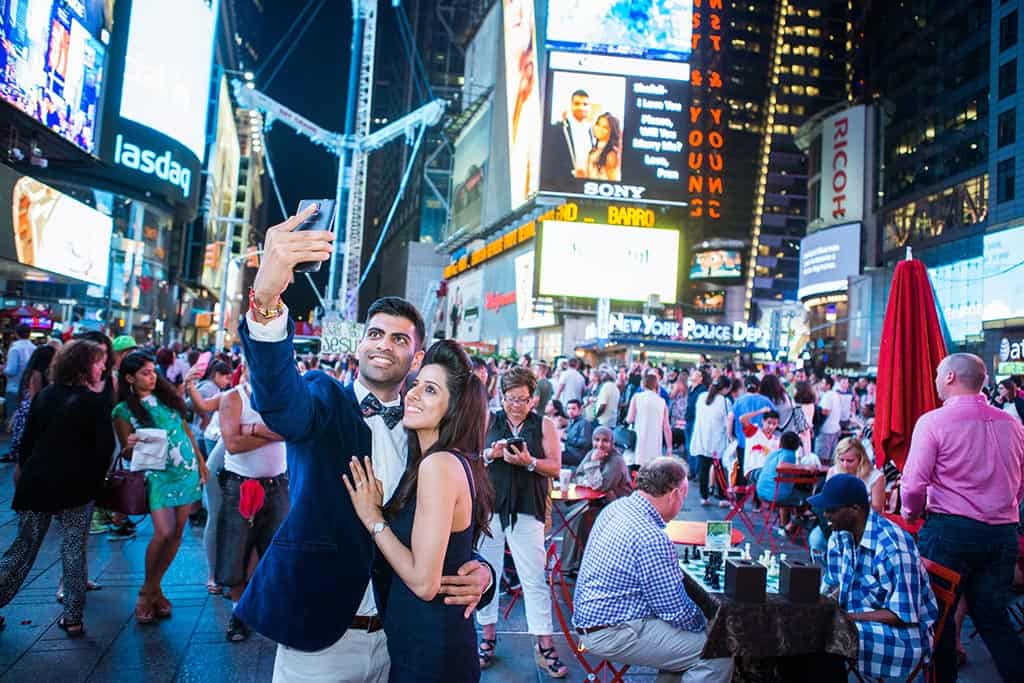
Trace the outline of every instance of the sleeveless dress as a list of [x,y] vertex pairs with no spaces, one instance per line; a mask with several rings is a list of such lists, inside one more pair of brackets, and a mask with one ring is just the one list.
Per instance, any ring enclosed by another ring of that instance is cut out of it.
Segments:
[[[392,577],[383,622],[391,664],[389,683],[433,682],[442,683],[478,682],[480,678],[479,662],[477,657],[475,625],[473,619],[463,619],[463,607],[445,605],[443,594],[428,602],[417,597],[395,573]],[[467,529],[450,535],[443,563],[442,575],[455,575],[459,567],[471,560],[475,522],[471,521]],[[391,530],[402,543],[410,548],[416,504],[415,494],[390,525]],[[456,453],[466,473],[474,509],[476,500],[474,483],[465,457]]]

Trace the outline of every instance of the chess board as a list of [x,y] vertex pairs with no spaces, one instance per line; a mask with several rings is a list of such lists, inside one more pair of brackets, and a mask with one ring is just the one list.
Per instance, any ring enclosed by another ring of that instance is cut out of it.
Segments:
[[[719,573],[719,584],[718,588],[714,588],[705,581],[705,572],[707,565],[707,561],[700,559],[692,559],[688,562],[680,559],[679,564],[683,571],[692,579],[708,592],[717,593],[723,593],[725,589],[725,570],[723,566]],[[779,590],[779,577],[768,574],[766,582],[766,592],[769,594],[778,594]]]

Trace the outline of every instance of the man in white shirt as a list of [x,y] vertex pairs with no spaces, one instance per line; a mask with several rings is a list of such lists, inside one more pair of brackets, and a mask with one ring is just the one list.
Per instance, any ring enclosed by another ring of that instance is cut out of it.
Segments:
[[579,359],[574,357],[568,360],[568,368],[562,372],[558,388],[554,397],[561,401],[564,406],[574,399],[581,403],[585,387],[585,379],[579,371]]
[[822,395],[819,401],[819,406],[823,415],[826,419],[822,425],[817,439],[815,451],[822,463],[827,465],[831,463],[835,447],[838,442],[841,431],[840,421],[842,410],[841,400],[834,388],[834,379],[826,374],[822,381],[822,387],[826,390]]
[[[316,212],[315,206],[268,230],[261,265],[254,282],[249,311],[240,332],[249,358],[255,406],[271,428],[287,440],[292,483],[291,510],[240,602],[235,615],[258,631],[279,642],[273,681],[386,682],[390,666],[369,572],[372,559],[372,540],[353,520],[334,462],[358,454],[355,449],[368,446],[376,475],[382,484],[385,501],[395,492],[407,460],[406,434],[401,422],[400,387],[423,355],[424,323],[413,305],[394,297],[375,302],[368,311],[366,329],[356,351],[360,374],[352,388],[345,388],[322,372],[311,372],[300,378],[294,366],[288,315],[280,296],[292,280],[297,263],[327,260],[334,249],[332,231],[293,231]],[[467,614],[477,605],[493,577],[491,569],[473,560],[459,569],[461,576],[442,576],[442,591],[448,604],[467,605]],[[352,539],[324,536],[345,529],[351,529]],[[334,594],[312,591],[307,584],[330,587]],[[355,433],[341,432],[341,427],[351,424],[357,422]],[[357,591],[363,595],[353,614]]]
[[597,398],[595,412],[596,421],[601,426],[614,429],[618,421],[620,392],[611,373],[604,369],[601,374],[601,386]]
[[20,323],[15,329],[17,339],[8,349],[7,360],[4,370],[7,380],[5,399],[5,412],[8,419],[12,416],[17,409],[19,401],[19,389],[22,375],[28,366],[29,361],[35,349],[35,345],[30,340],[30,327]]

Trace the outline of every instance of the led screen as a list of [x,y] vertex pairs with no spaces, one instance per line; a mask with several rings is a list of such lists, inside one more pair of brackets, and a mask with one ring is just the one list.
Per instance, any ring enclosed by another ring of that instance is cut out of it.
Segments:
[[112,218],[32,178],[25,176],[15,181],[11,201],[11,216],[17,260],[22,264],[49,271],[100,286],[106,286],[108,273],[109,246],[112,232]]
[[541,126],[540,71],[538,62],[534,6],[534,0],[503,0],[506,103],[507,107],[510,192],[511,209],[516,209],[538,191],[541,150]]
[[98,112],[112,18],[108,11],[113,3],[60,0],[21,0],[13,2],[0,2],[2,39],[0,43],[0,97],[62,137],[89,153],[96,152]]
[[547,44],[549,48],[609,55],[676,61],[685,60],[691,52],[693,0],[548,0]]
[[725,311],[725,305],[726,291],[721,289],[715,290],[697,291],[692,294],[690,303],[695,310],[702,313],[720,313]]
[[848,287],[848,277],[860,274],[860,258],[861,232],[859,222],[834,227],[812,233],[801,241],[799,267],[799,284],[798,295],[801,299],[823,293],[846,291]]
[[455,142],[455,150],[452,175],[453,183],[451,206],[451,232],[472,231],[480,227],[487,181],[487,170],[491,129],[491,108],[489,104],[480,110]]
[[598,298],[644,302],[653,294],[658,295],[663,303],[676,303],[679,255],[679,232],[671,229],[636,228],[599,224],[544,221],[541,225],[538,255],[538,295]]
[[982,285],[984,293],[983,303],[983,321],[990,321],[1024,317],[1024,299],[1021,295],[1021,285],[1024,266],[1021,259],[1024,252],[1024,227],[1018,227],[984,235],[984,278]]
[[739,250],[715,249],[696,252],[692,258],[690,273],[690,280],[742,278],[742,256]]
[[121,116],[161,133],[183,144],[201,160],[204,156],[206,119],[209,96],[213,41],[217,15],[217,0],[134,0],[129,28],[123,89],[120,108]]

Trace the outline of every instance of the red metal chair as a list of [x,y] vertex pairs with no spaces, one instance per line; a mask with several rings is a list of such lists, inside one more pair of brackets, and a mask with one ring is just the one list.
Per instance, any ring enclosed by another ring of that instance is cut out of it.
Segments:
[[553,543],[548,549],[546,564],[549,568],[550,576],[549,584],[552,598],[552,607],[561,630],[574,656],[586,672],[585,680],[589,682],[624,683],[624,676],[630,665],[621,665],[619,669],[609,660],[602,660],[594,666],[585,656],[586,649],[576,635],[571,623],[573,606],[571,590],[561,569],[561,562]]
[[[930,560],[922,558],[924,565],[929,575],[930,584],[939,606],[939,615],[934,627],[934,634],[933,643],[939,644],[947,618],[952,618],[952,609],[958,593],[961,580],[960,574],[944,566]],[[922,668],[926,670],[926,680],[930,683],[935,680],[933,661],[925,663],[925,658],[923,657],[907,681],[913,681]]]
[[[776,551],[773,519],[782,509],[790,509],[795,515],[799,510],[799,506],[786,506],[777,504],[780,486],[784,484],[791,484],[795,486],[807,486],[812,489],[817,484],[818,478],[817,474],[804,472],[788,471],[776,469],[775,488],[773,499],[768,505],[764,513],[764,526],[757,542],[763,545],[767,534],[770,547],[773,553]],[[798,524],[796,530],[791,539],[808,549],[807,543],[804,537],[804,527]]]
[[719,457],[714,457],[712,464],[713,475],[716,483],[730,504],[730,510],[725,519],[730,521],[737,517],[744,522],[750,532],[751,537],[757,537],[758,533],[755,524],[744,508],[745,504],[754,497],[755,488],[751,485],[743,486],[730,486],[727,475]]

